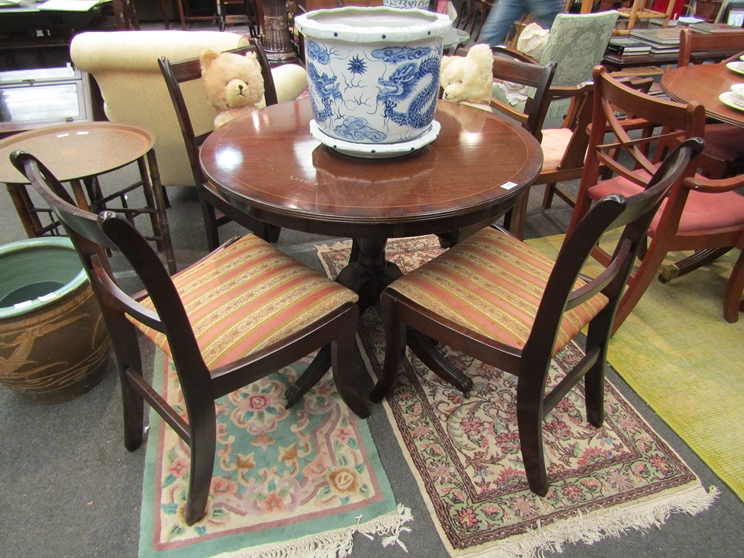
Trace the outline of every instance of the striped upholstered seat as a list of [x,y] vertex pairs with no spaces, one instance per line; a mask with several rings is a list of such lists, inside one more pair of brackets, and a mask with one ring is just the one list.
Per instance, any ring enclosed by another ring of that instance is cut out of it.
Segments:
[[[519,349],[523,348],[532,330],[538,307],[554,264],[553,260],[519,240],[501,231],[486,227],[430,262],[397,280],[389,287],[442,317],[485,337]],[[608,304],[608,299],[600,293],[565,314],[556,340],[555,353],[561,349]],[[576,287],[584,284],[584,280],[578,279]]]
[[[347,301],[356,302],[358,298],[356,294],[296,261],[255,235],[246,235],[232,244],[179,273],[172,278],[183,303],[207,368],[213,369],[254,353],[276,342],[287,338],[309,324],[316,322]],[[152,330],[135,319],[131,321],[170,357],[171,353],[165,334]],[[152,310],[152,302],[147,298],[140,302]]]

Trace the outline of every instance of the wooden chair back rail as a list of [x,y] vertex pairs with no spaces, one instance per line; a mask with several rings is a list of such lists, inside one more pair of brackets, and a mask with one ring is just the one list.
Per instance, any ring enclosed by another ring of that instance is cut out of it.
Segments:
[[707,34],[694,32],[687,28],[683,28],[680,33],[680,48],[678,58],[678,66],[684,66],[711,61],[718,62],[730,56],[732,52],[739,52],[744,51],[744,33],[713,33]]

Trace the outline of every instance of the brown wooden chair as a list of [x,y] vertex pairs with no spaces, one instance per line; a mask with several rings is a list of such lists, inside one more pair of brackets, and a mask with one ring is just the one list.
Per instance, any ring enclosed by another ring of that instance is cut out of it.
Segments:
[[[583,219],[573,235],[567,237],[556,261],[500,229],[487,227],[417,269],[396,280],[383,291],[380,302],[386,335],[386,356],[381,376],[370,397],[377,402],[394,386],[407,342],[423,363],[447,381],[467,393],[473,382],[442,357],[437,362],[418,349],[431,339],[517,376],[516,411],[522,456],[530,489],[543,497],[548,491],[542,433],[543,420],[581,378],[585,378],[587,421],[598,427],[603,423],[604,374],[613,318],[624,284],[649,223],[667,191],[678,181],[693,156],[702,149],[702,140],[692,139],[671,154],[653,177],[647,190],[630,198],[614,195],[601,200]],[[588,325],[584,358],[546,394],[546,381],[552,357],[572,340]],[[585,279],[579,275],[591,251],[607,229],[625,227],[608,268],[594,279]]]
[[[356,294],[290,258],[270,244],[253,235],[232,239],[199,261],[171,278],[150,246],[128,222],[107,211],[97,216],[78,208],[53,175],[31,155],[15,151],[11,161],[25,175],[63,223],[78,252],[100,304],[115,350],[123,397],[125,445],[131,452],[142,444],[145,400],[191,448],[189,484],[185,518],[190,525],[205,515],[215,455],[216,421],[214,400],[265,377],[330,343],[334,377],[341,397],[358,416],[367,417],[368,411],[356,389],[353,366],[354,339],[359,314]],[[171,407],[144,378],[137,329],[174,361],[185,404],[180,412]],[[119,249],[145,287],[144,293],[131,297],[118,288],[103,248]]]
[[[236,222],[247,228],[265,240],[276,242],[280,233],[280,228],[260,221],[233,207],[204,176],[199,161],[199,148],[210,133],[196,136],[181,88],[181,84],[201,79],[201,66],[198,58],[176,62],[172,62],[162,56],[159,60],[160,67],[172,100],[187,150],[189,162],[197,189],[205,225],[209,250],[214,250],[219,244],[219,227],[232,221]],[[251,45],[227,51],[236,54],[255,53],[261,66],[265,92],[264,97],[267,106],[277,104],[277,94],[268,61],[262,47],[255,40],[251,40]]]
[[[548,94],[557,65],[552,61],[545,65],[535,62],[526,62],[520,59],[519,55],[510,50],[499,47],[493,47],[493,62],[492,71],[493,79],[506,81],[534,88],[534,93],[524,106],[524,110],[519,110],[507,103],[492,97],[488,106],[491,111],[503,114],[519,122],[523,128],[540,141],[542,137],[542,127],[550,101]],[[513,208],[507,214],[505,224],[517,237],[522,238],[524,234],[526,211],[529,191],[525,191]],[[440,235],[440,241],[443,247],[451,246],[468,235],[490,223],[482,223],[459,231]],[[465,55],[467,50],[458,51],[458,55]]]
[[[576,229],[593,202],[613,193],[631,196],[644,190],[666,145],[681,138],[702,137],[705,130],[705,107],[696,103],[686,105],[674,103],[639,93],[612,78],[604,67],[596,67],[594,74],[594,110],[588,152],[574,212],[566,234],[571,235]],[[650,243],[636,272],[629,277],[627,289],[620,302],[615,320],[614,331],[620,326],[633,309],[660,268],[668,251],[700,251],[710,249],[727,249],[744,244],[744,197],[733,191],[741,181],[735,179],[712,181],[697,177],[692,181],[682,181],[694,176],[697,162],[689,166],[671,190],[661,209],[654,218],[648,231]],[[662,129],[662,133],[653,136],[631,137],[617,116],[616,107]],[[731,308],[738,308],[741,291],[742,264],[738,264],[730,279],[724,307],[727,321],[736,321],[738,313],[731,315]],[[680,275],[694,269],[697,261],[712,256],[709,250],[682,265]],[[609,255],[596,248],[592,255],[606,266],[609,262]],[[614,175],[605,179],[600,172],[601,164]]]
[[[705,132],[706,148],[698,163],[701,169],[709,178],[720,178],[744,173],[744,147],[741,140],[742,130],[738,127],[723,123],[708,123]],[[680,49],[678,60],[678,67],[713,62],[720,62],[735,54],[744,51],[744,33],[712,33],[708,34],[692,32],[688,27],[680,30]]]
[[457,17],[453,23],[453,27],[469,33],[469,39],[463,44],[454,46],[468,47],[477,43],[480,35],[481,28],[487,17],[492,4],[484,0],[456,0],[454,3],[457,13]]

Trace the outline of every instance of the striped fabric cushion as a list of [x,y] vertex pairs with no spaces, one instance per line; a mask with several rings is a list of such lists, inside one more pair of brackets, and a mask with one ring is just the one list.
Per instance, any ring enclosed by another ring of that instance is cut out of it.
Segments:
[[[488,338],[519,349],[523,348],[531,332],[537,310],[554,263],[552,259],[517,239],[492,228],[486,227],[428,263],[397,280],[389,287],[446,319]],[[604,295],[599,294],[583,304],[564,314],[555,348],[557,353],[609,302]],[[576,287],[585,283],[579,278]]]
[[[357,302],[358,295],[289,257],[270,244],[253,235],[247,235],[172,277],[183,302],[207,367],[213,369],[255,352],[289,336],[326,315],[348,301]],[[133,320],[139,329],[171,357],[166,336]],[[141,303],[152,310],[152,302],[147,297]]]

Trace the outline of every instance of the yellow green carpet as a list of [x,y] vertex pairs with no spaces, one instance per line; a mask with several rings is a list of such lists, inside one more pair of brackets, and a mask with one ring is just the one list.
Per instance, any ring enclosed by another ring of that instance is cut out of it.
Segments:
[[[632,313],[613,338],[610,346],[609,361],[615,370],[735,493],[744,501],[744,366],[744,313],[736,324],[729,324],[722,318],[723,298],[726,282],[739,251],[734,250],[710,266],[699,269],[666,285],[654,280]],[[561,235],[530,240],[529,244],[548,254],[556,255],[563,239]],[[681,258],[680,254],[670,254],[670,260]]]

